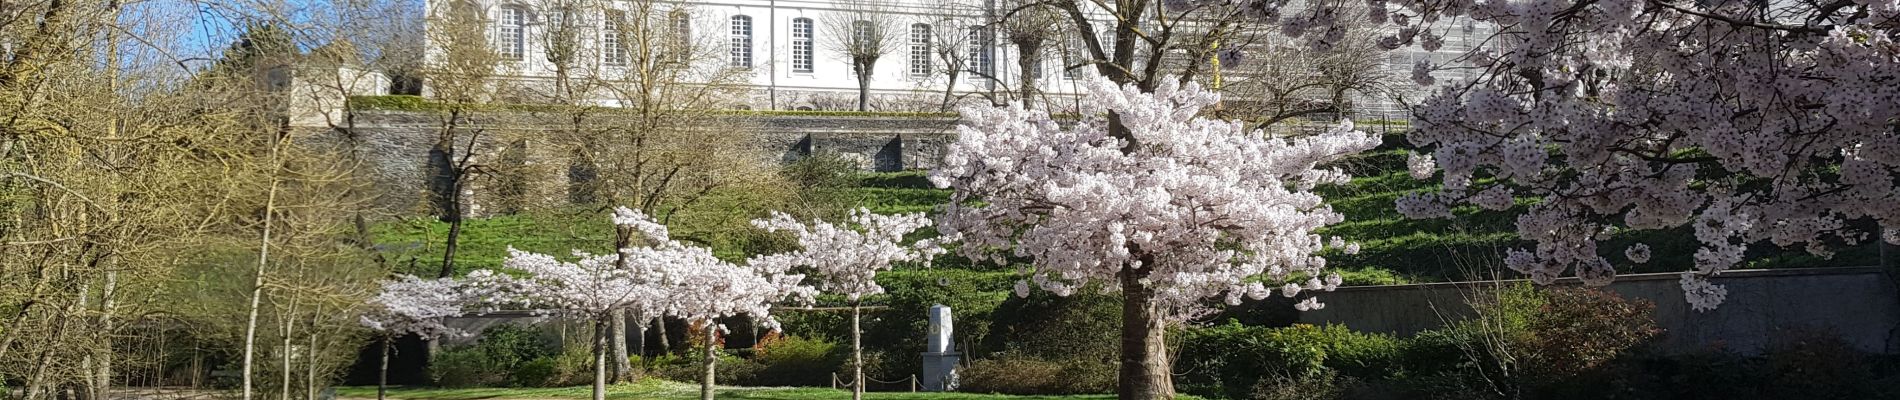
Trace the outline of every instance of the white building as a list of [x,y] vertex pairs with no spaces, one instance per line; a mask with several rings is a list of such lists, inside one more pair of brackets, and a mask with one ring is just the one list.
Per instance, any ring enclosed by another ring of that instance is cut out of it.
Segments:
[[[782,110],[846,110],[855,106],[858,83],[846,53],[836,50],[837,33],[851,30],[835,26],[851,19],[839,17],[853,13],[833,0],[691,0],[683,3],[646,0],[469,0],[483,17],[488,42],[503,58],[498,79],[529,85],[555,75],[554,65],[546,58],[549,32],[564,26],[576,26],[584,38],[575,63],[588,71],[611,72],[628,62],[627,50],[613,50],[630,39],[621,25],[636,7],[651,7],[658,20],[642,25],[663,27],[683,34],[697,51],[694,64],[706,64],[732,74],[754,94],[735,108]],[[964,64],[954,92],[964,101],[985,101],[985,93],[1014,92],[1020,79],[1016,49],[1000,39],[992,20],[994,0],[889,0],[878,12],[888,16],[892,46],[876,63],[870,84],[873,111],[935,111],[947,88],[946,62]],[[1037,74],[1039,91],[1053,102],[1070,101],[1079,90],[1076,80],[1090,73],[1081,68],[1066,69],[1080,60],[1077,40],[1051,39],[1040,66],[1029,72]],[[1393,52],[1387,69],[1403,79],[1417,60],[1446,61],[1473,40],[1448,40],[1446,48],[1431,55],[1415,48]],[[1385,115],[1399,114],[1387,96],[1369,96],[1354,102]],[[556,9],[588,10],[568,24]],[[430,57],[440,57],[440,47],[431,39]],[[599,96],[595,102],[612,105],[616,101]],[[957,5],[961,1],[978,1],[978,5]],[[578,6],[578,1],[600,1]]]

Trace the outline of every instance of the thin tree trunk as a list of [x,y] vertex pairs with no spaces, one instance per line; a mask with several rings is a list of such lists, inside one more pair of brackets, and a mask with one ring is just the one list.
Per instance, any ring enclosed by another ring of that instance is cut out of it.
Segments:
[[646,354],[645,338],[647,322],[643,317],[638,319],[631,319],[628,321],[638,321],[629,324],[629,338],[632,342],[629,346],[629,353],[644,357]]
[[852,359],[853,373],[852,400],[862,400],[865,386],[864,381],[860,323],[861,317],[861,302],[853,299],[851,309],[852,313],[851,320],[852,342]]
[[[442,266],[438,274],[438,278],[445,278],[453,276],[454,272],[454,257],[457,250],[463,221],[460,215],[455,215],[451,221],[449,221],[450,227],[445,240],[445,248],[442,262]],[[455,197],[458,204],[460,196],[458,191],[458,193],[450,195]],[[458,214],[460,213],[460,208],[458,205],[452,212]]]
[[294,317],[297,307],[297,298],[293,296],[290,303],[289,311],[285,314],[282,332],[282,366],[280,388],[280,400],[290,400],[292,372],[294,368],[292,364],[293,354],[292,342],[294,338]]
[[716,370],[717,352],[719,345],[717,337],[717,330],[718,324],[713,319],[708,319],[704,322],[706,326],[705,331],[706,337],[704,353],[704,366],[701,390],[701,400],[714,400],[714,387],[716,376]]
[[[610,357],[613,362],[613,368],[611,372],[611,379],[614,383],[631,379],[631,364],[629,359],[627,319],[626,310],[622,309],[614,309],[609,312],[611,335],[609,346]],[[627,249],[631,244],[633,232],[630,227],[616,226],[614,249]],[[630,268],[626,257],[617,257],[615,261],[616,269],[625,270]],[[574,129],[578,132],[579,121]]]
[[607,323],[602,317],[595,317],[594,342],[592,352],[594,357],[595,376],[592,391],[592,400],[605,400],[607,378],[606,347],[609,335]]
[[[1171,365],[1168,361],[1165,342],[1165,322],[1162,314],[1153,301],[1155,295],[1152,289],[1138,282],[1150,271],[1146,269],[1137,271],[1124,266],[1121,276],[1123,299],[1123,320],[1121,336],[1121,358],[1119,376],[1120,383],[1118,397],[1123,400],[1145,400],[1172,399],[1175,393],[1171,381]],[[1144,265],[1155,265],[1151,261]]]
[[98,362],[96,366],[93,388],[94,395],[99,399],[103,400],[108,399],[111,382],[113,355],[112,346],[114,327],[113,317],[116,310],[116,305],[113,299],[116,291],[117,277],[117,272],[108,270],[105,274],[105,282],[101,295],[101,307],[100,326],[98,334],[101,339],[97,355]]
[[391,349],[392,335],[388,334],[383,334],[382,343],[382,348],[380,356],[381,360],[378,379],[377,400],[386,400],[386,391],[388,380],[388,373]]
[[954,92],[960,74],[956,68],[961,68],[957,66],[949,66],[953,69],[948,74],[948,82],[946,86],[940,106],[940,112],[952,112],[952,104],[955,97]]
[[256,335],[261,297],[263,290],[264,275],[268,261],[271,237],[274,220],[274,206],[278,188],[276,176],[278,144],[272,143],[270,160],[271,180],[267,196],[259,256],[254,273],[248,313],[242,363],[242,400],[249,400],[253,399],[253,374],[255,357]]

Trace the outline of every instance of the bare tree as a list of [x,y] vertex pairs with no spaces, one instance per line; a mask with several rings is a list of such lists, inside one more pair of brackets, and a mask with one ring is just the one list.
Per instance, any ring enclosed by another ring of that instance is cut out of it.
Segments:
[[1006,13],[1001,16],[998,22],[1004,37],[1017,52],[1018,97],[1025,107],[1031,107],[1038,99],[1040,91],[1039,81],[1042,77],[1044,57],[1065,37],[1064,17],[1059,9],[1042,0],[1006,0],[1000,3]]
[[952,1],[947,3],[945,17],[935,22],[931,36],[931,56],[938,65],[933,72],[944,78],[943,95],[938,108],[942,112],[952,111],[958,97],[956,90],[969,71],[969,61],[970,51],[967,26],[979,25],[983,22],[978,17],[986,11],[979,6],[974,6],[962,1]]
[[1388,58],[1394,55],[1379,47],[1376,40],[1385,33],[1367,17],[1364,5],[1338,7],[1339,26],[1345,30],[1339,41],[1325,49],[1315,49],[1298,40],[1286,37],[1270,27],[1254,26],[1239,32],[1220,45],[1228,54],[1225,66],[1217,56],[1211,77],[1217,89],[1227,94],[1223,115],[1252,120],[1257,127],[1267,127],[1292,118],[1317,115],[1339,115],[1354,112],[1353,99],[1376,98],[1389,95],[1391,90],[1406,84],[1391,72]]
[[[434,95],[441,103],[437,133],[428,155],[429,187],[432,208],[440,220],[449,224],[438,277],[448,277],[454,274],[454,259],[464,219],[467,215],[465,193],[472,178],[488,168],[475,158],[480,152],[476,149],[489,133],[486,128],[472,124],[471,119],[488,102],[494,100],[500,83],[494,81],[500,67],[509,60],[525,57],[518,46],[525,46],[525,38],[520,36],[502,39],[503,50],[492,47],[487,39],[489,26],[478,5],[465,0],[432,3],[435,8],[428,11],[431,22],[425,36],[438,46],[430,52],[422,68]],[[531,16],[518,13],[503,18],[514,18],[517,25]],[[510,8],[514,12],[526,12]]]
[[833,3],[836,10],[821,16],[823,47],[850,61],[859,88],[857,111],[868,111],[870,85],[874,77],[876,64],[883,56],[898,51],[902,42],[898,34],[899,23],[886,0],[838,0]]

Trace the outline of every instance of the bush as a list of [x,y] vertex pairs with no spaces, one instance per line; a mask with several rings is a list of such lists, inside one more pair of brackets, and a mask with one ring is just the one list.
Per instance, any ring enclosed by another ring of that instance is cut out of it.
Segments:
[[[559,354],[541,356],[520,365],[510,379],[515,386],[542,387],[557,387],[589,384],[593,379],[593,370],[591,349],[586,343],[568,343]],[[640,363],[635,363],[636,369]]]
[[859,162],[834,152],[819,152],[785,165],[780,172],[782,176],[802,189],[834,189],[849,186],[855,183],[855,179],[862,167]]
[[795,337],[770,334],[755,348],[752,362],[760,365],[760,370],[751,380],[743,383],[750,386],[828,386],[831,373],[843,370],[847,363],[848,348],[826,340]]
[[513,324],[505,324],[485,329],[475,345],[446,349],[432,359],[429,368],[429,374],[438,385],[456,387],[509,385],[514,386],[542,386],[552,372],[548,369],[551,365],[547,361],[534,366],[536,361],[554,355],[555,345],[539,331]]
[[1364,378],[1382,378],[1393,375],[1402,350],[1402,342],[1387,335],[1355,332],[1338,325],[1323,326],[1299,325],[1283,328],[1253,327],[1230,323],[1226,325],[1185,331],[1179,357],[1186,373],[1179,381],[1186,392],[1213,397],[1245,398],[1259,392],[1262,385],[1272,386],[1276,376],[1296,382],[1311,382],[1322,376],[1331,381],[1333,373]]
[[1646,300],[1626,300],[1614,294],[1594,289],[1570,287],[1551,289],[1545,292],[1541,309],[1531,317],[1528,327],[1531,333],[1522,344],[1524,353],[1521,361],[1534,373],[1545,379],[1560,379],[1574,376],[1599,367],[1661,333],[1652,316],[1654,305]]
[[989,359],[976,360],[958,371],[958,391],[980,393],[995,393],[1025,395],[1051,395],[1107,393],[1115,391],[1117,374],[1116,364],[1112,363],[1049,360],[1010,353],[1005,353]]
[[428,369],[430,378],[437,385],[447,387],[476,387],[499,386],[507,381],[506,370],[497,368],[485,352],[478,348],[467,347],[454,349],[445,349],[431,359]]

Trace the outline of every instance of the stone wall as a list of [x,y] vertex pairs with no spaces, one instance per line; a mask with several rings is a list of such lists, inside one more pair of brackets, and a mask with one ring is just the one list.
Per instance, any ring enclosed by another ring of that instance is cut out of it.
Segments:
[[[816,153],[834,153],[859,161],[860,167],[870,171],[894,171],[934,167],[947,143],[954,138],[955,117],[782,116],[745,116],[741,125],[754,127],[765,162],[789,163]],[[365,159],[364,170],[371,176],[377,207],[386,211],[411,214],[426,212],[429,150],[442,128],[443,117],[437,113],[396,111],[360,111],[340,126],[299,126],[350,143]],[[472,118],[463,129],[484,132],[476,143],[476,163],[515,169],[511,171],[528,177],[521,193],[531,202],[559,202],[565,199],[567,151],[532,139],[537,131],[547,131],[562,124],[551,117],[524,113],[486,113]],[[481,215],[496,210],[494,194],[502,184],[491,179],[478,179],[470,183],[471,215]],[[505,132],[511,137],[528,137],[522,148],[507,148],[493,139]],[[506,159],[510,149],[525,155],[521,160]]]
[[[1900,353],[1900,337],[1896,337],[1896,328],[1900,328],[1900,295],[1888,274],[1878,267],[1851,267],[1765,270],[1732,270],[1713,280],[1728,289],[1727,301],[1715,310],[1700,312],[1690,309],[1678,285],[1678,273],[1622,275],[1606,289],[1624,297],[1646,299],[1656,304],[1654,316],[1665,332],[1659,344],[1663,351],[1686,352],[1720,347],[1752,355],[1779,340],[1814,334],[1836,335],[1860,350],[1888,354]],[[1344,288],[1319,295],[1326,308],[1299,314],[1301,323],[1319,324],[1338,323],[1356,330],[1406,335],[1443,326],[1445,321],[1466,318],[1472,314],[1466,300],[1476,289],[1497,287],[1498,282],[1464,282]],[[1573,278],[1559,284],[1577,284]]]

